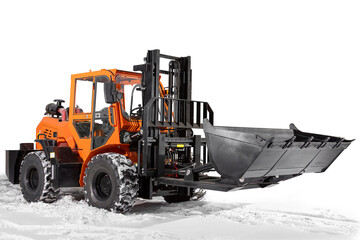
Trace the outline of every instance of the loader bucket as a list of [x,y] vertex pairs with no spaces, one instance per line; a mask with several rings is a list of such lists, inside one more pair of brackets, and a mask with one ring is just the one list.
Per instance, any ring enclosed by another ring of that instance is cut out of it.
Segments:
[[304,173],[317,172],[324,172],[340,154],[343,150],[347,148],[353,140],[346,140],[342,138],[303,132],[299,131],[292,123],[289,129],[275,129],[255,128],[233,127],[215,127],[205,118],[203,125],[209,152],[209,158],[216,171],[224,178],[231,179],[250,178],[297,175]]

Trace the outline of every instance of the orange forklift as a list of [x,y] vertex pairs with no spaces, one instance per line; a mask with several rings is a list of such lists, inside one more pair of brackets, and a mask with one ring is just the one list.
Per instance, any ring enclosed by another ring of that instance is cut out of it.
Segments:
[[[122,213],[130,211],[138,197],[150,199],[154,196],[161,196],[170,203],[200,199],[205,193],[202,189],[224,191],[265,187],[308,173],[324,172],[339,155],[353,141],[338,137],[302,132],[291,124],[289,129],[274,129],[214,126],[214,114],[208,102],[192,101],[192,77],[190,57],[178,57],[162,54],[157,50],[152,50],[147,53],[144,64],[134,66],[134,72],[111,69],[105,69],[72,75],[69,108],[64,108],[61,98],[47,105],[45,115],[36,129],[35,149],[33,143],[20,143],[20,150],[6,150],[6,173],[10,183],[20,184],[23,197],[30,202],[42,201],[51,203],[58,198],[61,188],[82,188],[85,198],[89,205]],[[160,61],[167,61],[168,70],[160,69]],[[194,134],[193,129],[204,129],[204,136]],[[214,170],[217,174],[207,175]]]

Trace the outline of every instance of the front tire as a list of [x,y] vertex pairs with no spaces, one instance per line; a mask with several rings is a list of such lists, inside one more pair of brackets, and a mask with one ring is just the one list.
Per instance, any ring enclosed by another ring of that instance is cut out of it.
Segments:
[[100,208],[102,208],[116,212],[125,213],[131,210],[136,200],[138,189],[138,178],[135,166],[132,165],[132,162],[123,155],[116,153],[105,153],[103,154],[98,154],[89,161],[87,169],[85,171],[84,181],[85,185],[84,187],[85,199],[89,205]]
[[51,180],[52,176],[51,165],[50,161],[46,159],[46,154],[42,151],[37,151],[35,152],[31,152],[27,154],[21,164],[19,177],[21,190],[24,197],[26,201],[31,202],[36,202],[40,201],[49,202],[55,202],[59,193],[59,189],[53,189]]

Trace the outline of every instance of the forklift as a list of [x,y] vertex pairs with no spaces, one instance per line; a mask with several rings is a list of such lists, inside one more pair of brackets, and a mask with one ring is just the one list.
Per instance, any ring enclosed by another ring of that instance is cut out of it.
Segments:
[[[169,203],[182,202],[203,197],[205,189],[220,191],[225,191],[267,187],[306,173],[323,173],[353,140],[301,131],[292,123],[288,129],[233,127],[214,126],[214,113],[208,102],[192,100],[192,80],[191,57],[177,57],[163,54],[158,50],[149,50],[145,58],[144,63],[133,67],[133,71],[126,71],[115,69],[106,69],[71,75],[71,82],[69,107],[63,106],[64,100],[58,99],[47,105],[45,115],[37,126],[35,143],[20,143],[20,150],[6,150],[6,175],[11,183],[20,184],[23,197],[29,202],[55,202],[62,188],[82,188],[85,199],[89,205],[121,213],[125,213],[131,210],[137,198],[151,199],[155,196],[161,196]],[[194,135],[194,129],[203,129],[204,135]],[[160,61],[167,63],[168,69],[160,69]]]

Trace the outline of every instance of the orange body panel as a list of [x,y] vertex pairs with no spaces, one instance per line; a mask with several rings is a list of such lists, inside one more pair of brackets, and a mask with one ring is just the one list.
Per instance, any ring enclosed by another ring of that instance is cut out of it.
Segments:
[[[58,144],[62,144],[62,146],[66,145],[70,147],[72,149],[76,149],[75,144],[76,146],[75,141],[71,132],[69,128],[69,125],[67,121],[65,121],[59,122],[59,120],[55,118],[45,116],[41,121],[37,127],[36,131],[36,135],[43,133],[46,134],[47,138],[58,141]],[[38,143],[36,143],[36,148],[38,149],[42,149],[41,145]],[[54,133],[56,133],[57,137],[54,137]]]

